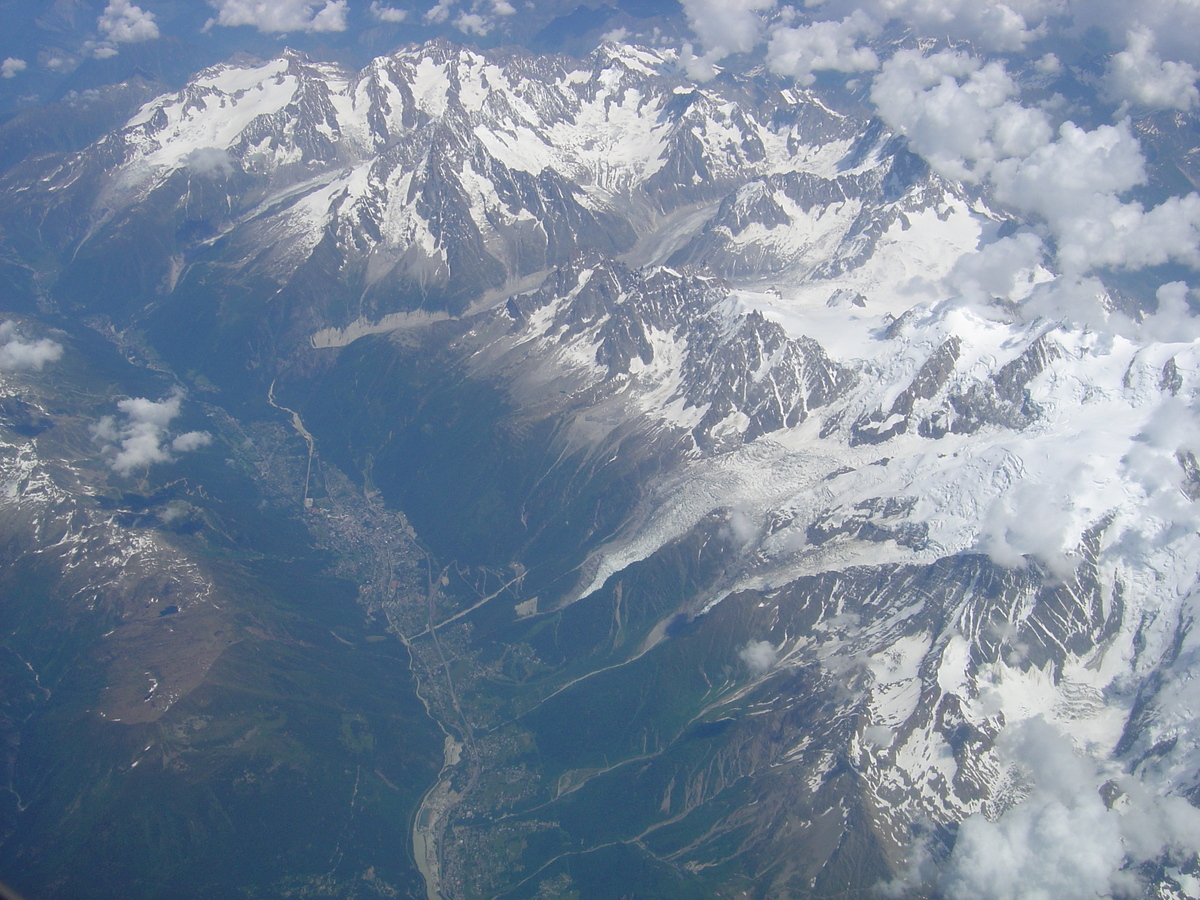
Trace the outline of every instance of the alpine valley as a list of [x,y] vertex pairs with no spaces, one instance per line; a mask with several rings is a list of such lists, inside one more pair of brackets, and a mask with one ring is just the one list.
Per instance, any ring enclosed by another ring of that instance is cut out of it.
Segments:
[[[1089,846],[1060,856],[1061,877],[1094,891],[1004,895],[1195,897],[1200,886],[1200,509],[1200,332],[1187,314],[1186,253],[1074,274],[1043,246],[1069,238],[968,172],[956,180],[841,78],[806,87],[749,60],[695,82],[676,48],[613,39],[583,58],[435,41],[403,47],[356,71],[291,51],[204,68],[176,91],[130,82],[40,108],[45,133],[84,113],[104,127],[71,145],[12,152],[31,130],[29,115],[0,129],[8,164],[0,181],[1,353],[58,348],[0,370],[0,876],[32,897],[768,898],[983,895],[988,865],[1022,867],[1023,857],[982,853],[1018,832]],[[1140,196],[1149,205],[1200,176],[1194,113],[1161,111],[1079,134],[1123,133],[1152,159]],[[912,37],[888,30],[874,44],[902,54]],[[1069,312],[1068,291],[1085,293],[1091,319]]]

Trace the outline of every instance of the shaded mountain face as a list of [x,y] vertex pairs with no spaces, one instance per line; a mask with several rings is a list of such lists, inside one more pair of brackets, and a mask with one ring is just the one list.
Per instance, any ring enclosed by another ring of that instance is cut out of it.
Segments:
[[[1173,421],[1191,416],[1200,370],[1194,343],[1096,333],[1019,310],[1050,273],[1036,262],[997,298],[963,274],[1016,226],[982,195],[939,178],[895,135],[754,72],[690,84],[669,52],[608,44],[586,59],[475,52],[440,42],[400,50],[354,73],[295,54],[210,68],[80,152],[26,158],[0,181],[5,284],[32,326],[83,322],[106,340],[67,342],[62,362],[3,380],[3,544],[12,580],[10,675],[26,688],[4,713],[10,794],[0,851],[31,894],[76,897],[83,866],[42,850],[54,817],[99,822],[120,799],[141,822],[152,784],[183,800],[153,821],[159,857],[207,889],[371,897],[818,896],[954,893],[956,838],[1031,809],[1045,791],[1022,774],[1011,734],[1038,716],[1073,733],[1106,768],[1057,803],[1120,830],[1137,821],[1194,822],[1197,732],[1190,708],[1199,466]],[[1186,840],[1166,826],[1113,863],[1165,896],[1184,896],[1197,867]],[[37,744],[83,721],[104,747],[88,759],[115,787],[100,796],[49,784]],[[113,413],[111,395],[166,397],[199,411],[211,445],[155,424],[156,456],[131,457],[138,404]],[[239,861],[289,841],[309,861],[206,875],[202,865],[254,833]],[[159,897],[145,864],[118,847],[105,877],[113,892]],[[338,805],[292,831],[255,831],[304,796]],[[126,368],[106,379],[54,367],[103,359]],[[87,660],[88,686],[69,680],[67,658]]]
[[[40,897],[189,896],[195,889],[285,891],[316,882],[353,897],[363,871],[373,871],[370,895],[421,891],[404,846],[390,838],[436,773],[440,737],[416,695],[403,649],[385,637],[383,618],[359,607],[351,558],[335,573],[320,542],[278,504],[303,462],[289,442],[303,443],[279,425],[243,427],[200,400],[181,401],[170,376],[130,363],[97,334],[75,324],[52,330],[21,318],[21,338],[5,332],[0,412],[0,623],[0,864],[7,880]],[[36,346],[35,335],[60,353],[38,372],[9,367],[14,345]],[[154,470],[123,470],[130,453],[161,455]]]

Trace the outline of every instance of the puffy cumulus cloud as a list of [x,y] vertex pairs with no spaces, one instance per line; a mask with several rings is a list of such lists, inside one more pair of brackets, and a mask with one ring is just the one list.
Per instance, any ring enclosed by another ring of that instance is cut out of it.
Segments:
[[812,84],[818,71],[862,72],[879,69],[879,58],[869,46],[860,46],[859,40],[876,36],[881,30],[876,22],[860,10],[839,21],[823,21],[797,27],[781,27],[772,32],[767,55],[768,67],[777,74],[791,76],[804,87]]
[[746,666],[755,674],[763,674],[775,665],[777,658],[776,650],[770,641],[751,641],[739,650],[739,657]]
[[1064,69],[1063,64],[1054,53],[1046,53],[1035,62],[1034,66],[1037,71],[1045,75],[1055,75],[1061,73]]
[[347,0],[256,0],[209,0],[210,4],[217,12],[217,16],[206,24],[206,28],[216,25],[228,27],[251,26],[263,33],[279,34],[298,31],[312,33],[346,31]]
[[133,43],[156,39],[159,35],[159,30],[153,13],[142,9],[126,0],[110,0],[98,20],[97,27],[109,41],[117,43]]
[[0,64],[0,78],[11,79],[27,68],[27,64],[25,60],[19,58],[9,57],[3,60]]
[[1027,319],[1043,318],[1079,328],[1099,331],[1110,330],[1114,323],[1111,298],[1102,282],[1092,276],[1071,275],[1058,277],[1036,285],[1028,298],[1022,302],[1022,311]]
[[477,13],[461,13],[453,24],[465,34],[472,34],[478,36],[483,36],[490,32],[494,24],[489,18]]
[[1153,52],[1154,36],[1144,28],[1128,33],[1127,49],[1115,55],[1109,62],[1102,88],[1107,98],[1116,103],[1154,108],[1188,110],[1200,103],[1200,93],[1196,87],[1197,69],[1185,62],[1164,61]]
[[[1009,728],[1001,738],[1002,752],[1012,765],[1022,770],[1031,787],[1028,796],[992,821],[979,814],[967,818],[960,827],[953,850],[940,879],[943,894],[951,900],[1087,900],[1115,895],[1140,895],[1136,866],[1144,862],[1177,859],[1200,850],[1200,812],[1180,797],[1154,795],[1133,778],[1122,776],[1107,780],[1095,763],[1078,755],[1069,741],[1039,717]],[[1107,804],[1101,793],[1102,788],[1113,801]]]
[[[468,8],[461,11],[452,21],[453,26],[465,34],[483,36],[495,29],[503,18],[514,15],[517,11],[508,0],[474,0]],[[424,19],[428,24],[442,24],[450,20],[457,5],[457,0],[438,0],[437,4],[425,12]]]
[[1122,202],[1118,196],[1146,180],[1144,157],[1125,120],[1115,126],[1101,126],[1089,132],[1069,122],[1062,124],[1057,139],[1027,155],[997,162],[990,177],[997,200],[1045,219],[1058,242],[1058,260],[1067,273],[1081,273],[1100,267],[1138,269],[1171,261],[1200,266],[1200,197],[1196,194],[1171,198],[1148,212],[1139,202]]
[[380,3],[379,0],[373,0],[370,6],[371,15],[378,21],[386,23],[397,24],[403,22],[407,19],[408,14],[407,10],[397,9]]
[[1172,455],[1181,450],[1200,451],[1200,411],[1179,397],[1167,397],[1151,414],[1136,437],[1137,442]]
[[1058,224],[1059,259],[1065,269],[1083,271],[1100,266],[1134,270],[1174,262],[1200,268],[1200,195],[1193,193],[1183,197],[1172,197],[1147,212],[1140,203],[1122,203],[1112,197],[1099,198],[1089,214],[1071,216]]
[[227,177],[233,173],[234,169],[233,160],[226,149],[217,147],[196,148],[185,157],[185,166],[190,173],[207,177]]
[[952,291],[971,301],[985,304],[996,299],[1014,302],[1024,300],[1032,291],[1044,269],[1045,246],[1038,236],[1029,232],[1022,232],[987,244],[974,253],[964,255],[956,263],[946,281]]
[[1081,528],[1076,514],[1073,487],[1084,484],[1084,467],[1077,467],[1075,471],[1062,473],[1056,484],[1044,484],[1031,481],[1020,484],[994,500],[982,522],[979,542],[980,548],[995,564],[1008,568],[1024,568],[1030,559],[1036,559],[1055,577],[1066,580],[1077,568],[1072,549],[1079,545]]
[[455,4],[456,0],[439,0],[435,5],[425,12],[424,18],[427,23],[434,24],[440,24],[447,21],[451,11]]
[[28,340],[21,333],[16,323],[10,319],[0,323],[0,370],[9,371],[30,370],[39,371],[49,362],[57,361],[63,354],[63,347],[50,339]]
[[624,27],[619,27],[603,34],[601,37],[601,43],[624,43],[630,38],[630,33],[628,29]]
[[[802,4],[785,5],[778,17],[788,26],[803,18],[811,24],[844,22],[849,17],[860,17],[870,21],[874,30],[896,22],[918,37],[937,40],[968,41],[987,52],[1017,52],[1051,32],[1054,25],[1070,24],[1073,7],[1087,7],[1085,0],[807,0]],[[761,37],[776,6],[775,0],[681,0],[691,28],[699,42],[709,51],[701,58],[713,62],[732,52],[747,52]]]
[[775,0],[681,0],[689,24],[704,48],[732,53],[749,51],[760,41],[764,25],[761,12],[775,8]]
[[1140,32],[1154,35],[1153,45],[1164,58],[1172,60],[1183,60],[1200,65],[1200,4],[1193,0],[1071,0],[1069,7],[1072,25],[1079,33],[1089,28],[1097,28],[1108,33],[1114,43],[1121,44],[1130,32]]
[[685,46],[682,59],[689,76],[701,81],[710,80],[716,73],[715,64],[731,54],[749,52],[762,41],[765,29],[764,12],[775,8],[775,0],[681,0],[688,23],[705,52],[699,56],[690,44]]
[[731,540],[743,546],[749,543],[758,533],[758,527],[751,513],[742,508],[732,510],[725,525],[720,531]]
[[1149,211],[1139,203],[1121,201],[1121,195],[1146,181],[1145,158],[1126,120],[1089,131],[1067,121],[1055,133],[1045,112],[1019,104],[1016,84],[1000,62],[985,63],[961,52],[943,51],[928,56],[906,49],[888,60],[874,80],[871,96],[883,121],[907,137],[911,146],[941,175],[954,179],[987,184],[998,202],[1044,221],[1057,245],[1057,260],[1067,274],[1076,276],[1101,267],[1136,269],[1172,262],[1200,265],[1200,195],[1171,198]]
[[178,391],[162,401],[154,401],[144,398],[130,398],[117,402],[121,417],[105,416],[92,429],[93,437],[104,445],[104,452],[110,456],[109,464],[118,474],[126,475],[154,464],[173,460],[172,451],[179,453],[188,452],[211,443],[211,437],[207,432],[195,431],[170,437],[170,423],[180,414],[183,395]]
[[1058,0],[1008,0],[1002,3],[991,0],[877,0],[866,5],[879,19],[899,20],[923,36],[968,40],[989,51],[1017,51],[1044,32],[1045,18],[1061,11],[1065,4]]
[[962,822],[943,882],[945,894],[952,900],[1023,900],[1027,898],[1055,898],[1059,900],[1087,900],[1108,895],[1113,874],[1123,866],[1125,856],[1118,819],[1107,810],[1099,794],[1095,769],[1074,755],[1066,741],[1041,720],[1033,720],[1017,731],[1016,757],[1030,771],[1036,788],[1031,795],[992,822],[977,814]]
[[925,158],[939,174],[959,180],[976,181],[985,176],[998,159],[1028,154],[1048,142],[1054,133],[1044,112],[1021,106],[1014,98],[1018,87],[999,62],[984,64],[976,58],[962,52],[944,51],[928,56],[914,49],[895,53],[874,80],[870,96],[882,119],[890,126],[906,135],[913,149]]
[[1108,887],[1114,872],[1121,867],[1124,856],[1117,824],[1106,812],[1099,795],[1086,795],[1066,804],[1048,795],[1038,794],[992,823],[981,817],[968,818],[959,831],[953,867],[946,881],[946,896],[952,900],[1028,900],[1039,898],[1059,900],[1087,900],[1110,895]]
[[1200,508],[1190,500],[1186,474],[1180,462],[1188,454],[1200,454],[1200,411],[1179,397],[1167,396],[1153,411],[1121,460],[1121,475],[1129,484],[1139,486],[1144,497],[1136,526],[1121,535],[1120,542],[1125,553],[1141,557],[1151,545],[1163,545],[1200,529]]
[[180,453],[192,451],[212,443],[211,435],[207,432],[201,431],[194,431],[178,435],[171,442],[171,449]]
[[1029,154],[1012,154],[997,165],[994,175],[998,197],[1001,201],[1041,215],[1049,220],[1056,221],[1091,212],[1096,199],[1122,193],[1146,181],[1145,167],[1139,144],[1132,134],[1126,120],[1115,126],[1103,125],[1089,132],[1068,121],[1060,127],[1057,141],[1042,140]]
[[1200,319],[1193,314],[1189,296],[1195,296],[1184,282],[1173,282],[1162,285],[1156,292],[1157,307],[1154,313],[1145,317],[1141,325],[1143,339],[1162,342],[1192,342],[1200,339]]
[[[1148,35],[1161,60],[1132,45],[1114,61],[1111,91],[1129,93],[1131,102],[1142,96],[1160,103],[1165,96],[1177,104],[1188,69],[1174,64],[1180,61],[1200,66],[1200,4],[1193,0],[809,0],[784,6],[777,12],[774,0],[681,0],[692,31],[703,52],[700,56],[687,44],[683,58],[692,76],[703,80],[715,74],[715,64],[731,53],[749,51],[768,34],[781,33],[779,72],[790,73],[788,59],[802,78],[821,68],[806,69],[805,56],[838,60],[838,71],[870,71],[868,51],[848,41],[846,19],[865,21],[876,31],[894,22],[917,38],[942,42],[966,42],[987,53],[1016,54],[1026,49],[1033,41],[1045,38],[1077,44],[1090,27],[1102,29],[1120,46],[1131,32]],[[786,41],[796,46],[789,54]],[[1047,64],[1058,57],[1043,57]]]
[[[808,0],[801,11],[794,6],[784,6],[781,17],[787,26],[802,18],[807,24],[779,30],[804,53],[807,44],[818,43],[825,45],[809,52],[838,59],[841,65],[827,67],[843,71],[867,71],[869,58],[864,47],[853,53],[852,44],[847,45],[847,33],[851,27],[859,29],[852,41],[868,33],[877,33],[889,22],[899,22],[919,36],[937,39],[966,40],[987,51],[1018,51],[1046,31],[1048,17],[1063,14],[1068,0],[844,0]],[[776,3],[772,0],[681,0],[694,35],[707,51],[698,61],[710,64],[733,52],[746,52],[758,43]],[[856,67],[844,69],[853,61]]]
[[856,14],[866,16],[878,27],[897,21],[919,36],[936,39],[965,40],[987,51],[1018,51],[1045,32],[1047,17],[1062,13],[1066,5],[1065,0],[1008,0],[1004,3],[993,0],[824,0],[824,2],[806,4],[806,14],[819,21],[830,21]]

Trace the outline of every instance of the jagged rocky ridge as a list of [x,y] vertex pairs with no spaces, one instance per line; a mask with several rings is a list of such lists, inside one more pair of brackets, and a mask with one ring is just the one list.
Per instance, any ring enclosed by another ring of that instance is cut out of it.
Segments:
[[[718,230],[755,177],[781,183],[795,215],[836,206],[846,222],[812,251],[826,256],[843,239],[849,258],[860,257],[902,206],[921,205],[929,175],[913,156],[877,130],[852,145],[857,126],[804,95],[735,83],[731,95],[687,86],[662,53],[608,45],[585,61],[513,55],[494,60],[447,44],[437,43],[384,57],[357,74],[289,55],[261,65],[223,66],[203,73],[178,94],[151,101],[126,125],[82,153],[28,162],[7,176],[5,216],[16,235],[69,258],[59,294],[84,281],[101,287],[96,306],[144,303],[186,288],[216,261],[273,293],[303,292],[300,327],[338,326],[407,309],[462,309],[485,292],[564,263],[577,251],[624,254],[663,217],[718,203],[709,231]],[[779,224],[779,207],[737,212],[743,225],[758,216],[760,227]],[[134,273],[119,273],[110,261],[132,251],[145,261]],[[682,260],[707,252],[704,235],[674,253]],[[888,190],[862,204],[874,183]]]

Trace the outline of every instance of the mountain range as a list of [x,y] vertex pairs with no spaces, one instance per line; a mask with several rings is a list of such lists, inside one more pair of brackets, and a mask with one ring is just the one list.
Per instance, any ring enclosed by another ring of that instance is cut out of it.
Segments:
[[[969,896],[1035,876],[1050,896],[1194,896],[1200,881],[1200,737],[1196,707],[1200,361],[1179,250],[1099,266],[1094,281],[1072,281],[1071,247],[1100,258],[1069,221],[1021,194],[1021,171],[996,188],[951,172],[847,86],[823,92],[750,64],[698,82],[675,49],[610,40],[585,58],[470,48],[439,40],[404,47],[357,70],[287,51],[272,59],[233,58],[160,95],[85,98],[113,127],[72,149],[27,155],[0,177],[1,280],[10,316],[0,337],[0,544],[6,583],[0,872],[34,896],[188,896],[219,889],[250,896],[619,897]],[[1172,210],[1154,191],[1194,165],[1194,115],[1159,113],[1125,127],[1156,151],[1144,201]],[[1099,124],[1079,138],[1119,144],[1130,131]],[[144,824],[99,838],[109,816]]]

